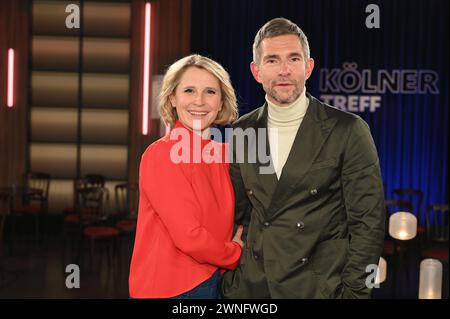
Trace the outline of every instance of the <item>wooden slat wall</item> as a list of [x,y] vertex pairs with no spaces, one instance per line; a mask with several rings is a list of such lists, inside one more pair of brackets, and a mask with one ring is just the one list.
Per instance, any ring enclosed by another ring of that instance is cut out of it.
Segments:
[[[28,94],[29,76],[29,46],[31,42],[29,33],[30,13],[31,6],[28,1],[2,0],[0,14],[0,164],[0,186],[10,185],[14,183],[19,183],[27,167],[26,159],[27,155],[29,122],[28,117],[33,118],[29,108]],[[154,0],[152,23],[153,32],[152,45],[154,49],[152,59],[152,74],[162,74],[170,64],[177,59],[190,53],[190,32],[191,0]],[[131,46],[131,58],[130,109],[128,143],[128,178],[130,183],[137,183],[140,158],[141,154],[150,143],[159,137],[159,120],[153,120],[151,124],[151,134],[147,136],[141,136],[141,126],[142,58],[143,14],[144,0],[132,0]],[[16,87],[17,92],[16,107],[10,111],[6,107],[6,73],[8,41],[12,41],[17,50],[16,61],[18,68]],[[69,113],[61,118],[71,121]]]
[[[127,182],[127,167],[129,111],[131,1],[110,1],[86,0],[72,3],[79,5],[83,15],[82,25],[83,31],[80,38],[81,29],[73,30],[65,28],[66,6],[72,2],[55,0],[33,0],[32,19],[31,81],[30,110],[31,114],[29,143],[29,170],[49,173],[52,179],[49,192],[49,213],[59,214],[67,207],[72,206],[73,194],[71,187],[76,178],[91,174],[102,174],[111,185]],[[82,47],[82,62],[80,58],[80,43]],[[81,122],[77,123],[79,114]],[[112,214],[114,207],[110,206]],[[78,153],[80,162],[78,167]]]

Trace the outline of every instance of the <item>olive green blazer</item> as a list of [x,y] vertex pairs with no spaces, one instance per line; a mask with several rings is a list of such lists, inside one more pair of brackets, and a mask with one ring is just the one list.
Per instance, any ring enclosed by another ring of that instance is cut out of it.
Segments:
[[[370,264],[377,265],[382,251],[385,228],[384,200],[382,183],[377,152],[368,126],[359,116],[339,110],[323,103],[308,94],[309,105],[279,180],[275,174],[261,174],[260,168],[269,166],[259,158],[254,161],[249,160],[248,153],[258,150],[257,138],[247,138],[243,149],[238,150],[235,138],[232,142],[233,162],[229,165],[236,198],[236,223],[244,225],[244,246],[239,265],[234,271],[227,271],[222,277],[220,289],[224,298],[370,298],[371,290],[365,282],[373,283],[368,276],[374,273],[366,268]],[[234,129],[267,128],[267,104],[242,117],[233,124]],[[239,152],[244,152],[246,160],[242,163],[236,163]],[[268,138],[264,150],[269,155]],[[259,134],[268,134],[260,130]]]

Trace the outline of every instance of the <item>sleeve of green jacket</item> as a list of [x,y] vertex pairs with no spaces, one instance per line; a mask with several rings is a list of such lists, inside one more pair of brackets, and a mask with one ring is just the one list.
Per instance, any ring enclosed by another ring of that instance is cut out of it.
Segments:
[[357,118],[350,128],[346,143],[343,160],[342,179],[343,193],[349,228],[350,239],[348,259],[342,274],[343,285],[342,298],[370,298],[371,290],[365,282],[371,272],[366,272],[367,266],[371,264],[378,265],[383,246],[385,227],[385,214],[383,188],[377,152],[368,126],[361,118]]

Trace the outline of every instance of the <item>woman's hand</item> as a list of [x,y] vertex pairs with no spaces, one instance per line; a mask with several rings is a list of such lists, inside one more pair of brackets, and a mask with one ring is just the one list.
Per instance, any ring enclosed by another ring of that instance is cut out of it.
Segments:
[[232,240],[232,241],[237,242],[242,248],[244,245],[244,244],[241,238],[243,231],[243,225],[239,225],[237,230]]

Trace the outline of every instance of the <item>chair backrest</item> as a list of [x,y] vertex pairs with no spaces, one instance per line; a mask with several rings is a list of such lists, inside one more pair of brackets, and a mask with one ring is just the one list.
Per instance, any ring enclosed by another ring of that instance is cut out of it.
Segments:
[[427,207],[426,218],[426,233],[428,241],[433,242],[448,243],[449,239],[449,204],[447,203],[445,204],[437,204],[431,205]]
[[117,184],[115,187],[115,196],[117,215],[124,215],[128,214],[128,184],[124,183],[122,184]]
[[106,179],[105,176],[98,174],[87,174],[83,179],[83,183],[85,187],[104,187]]
[[410,201],[398,199],[388,199],[386,200],[385,201],[385,212],[386,216],[385,221],[386,236],[389,237],[388,228],[389,230],[389,219],[391,215],[397,212],[401,211],[412,212],[412,204]]
[[[44,201],[48,200],[49,189],[50,185],[51,177],[49,174],[40,172],[28,172],[30,173],[26,174],[26,179],[25,184],[28,190],[38,190],[42,193],[38,194],[43,197],[42,198]],[[33,196],[33,194],[30,195]]]
[[104,188],[102,187],[85,187],[78,190],[80,198],[79,208],[78,206],[82,225],[87,225],[94,224],[102,218],[103,210],[102,211]]
[[388,217],[394,213],[399,211],[403,211],[412,212],[412,203],[407,200],[391,199],[389,200],[385,200],[386,213],[387,217]]
[[420,220],[422,216],[423,193],[421,190],[408,188],[400,188],[398,189],[394,189],[392,192],[392,198],[395,199],[402,199],[410,201],[412,205],[411,213],[413,213]]
[[117,214],[120,215],[137,215],[138,191],[138,186],[126,183],[122,184],[117,184],[115,187],[115,194]]

